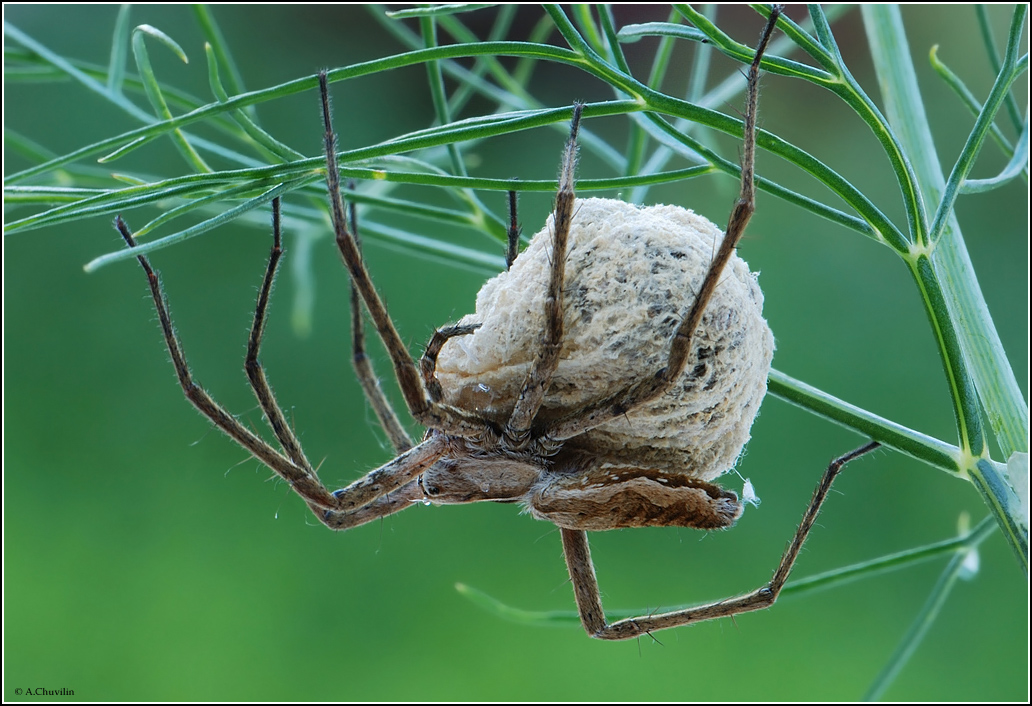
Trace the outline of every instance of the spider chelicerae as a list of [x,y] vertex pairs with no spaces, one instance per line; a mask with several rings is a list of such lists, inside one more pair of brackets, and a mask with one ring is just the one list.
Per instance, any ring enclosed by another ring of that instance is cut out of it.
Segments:
[[[185,395],[214,424],[290,484],[322,522],[334,530],[351,528],[421,503],[519,502],[534,516],[558,525],[582,623],[592,637],[623,640],[663,629],[767,607],[776,600],[836,475],[846,462],[878,446],[872,442],[834,461],[824,474],[803,519],[770,582],[751,593],[703,606],[607,622],[585,532],[626,527],[675,526],[714,529],[732,526],[743,510],[737,495],[712,482],[732,466],[744,445],[765,390],[774,341],[762,317],[762,293],[735,249],[754,210],[754,151],[759,64],[780,12],[774,8],[749,69],[740,190],[725,233],[689,211],[675,207],[639,208],[609,199],[576,200],[574,184],[580,105],[574,106],[552,219],[520,256],[513,194],[507,271],[483,287],[473,316],[436,331],[418,365],[410,356],[363,264],[353,209],[346,209],[341,194],[325,73],[320,74],[327,178],[336,243],[352,282],[353,363],[364,393],[399,455],[343,489],[331,492],[323,485],[280,408],[258,360],[271,289],[282,253],[279,201],[273,201],[273,247],[257,303],[247,349],[245,372],[281,448],[273,447],[227,412],[193,379],[173,327],[158,276],[143,255],[138,258],[147,276],[171,358]],[[420,444],[411,439],[380,388],[364,348],[363,305],[386,348],[410,414],[428,430]],[[129,229],[120,217],[115,224],[130,248],[136,245]]]

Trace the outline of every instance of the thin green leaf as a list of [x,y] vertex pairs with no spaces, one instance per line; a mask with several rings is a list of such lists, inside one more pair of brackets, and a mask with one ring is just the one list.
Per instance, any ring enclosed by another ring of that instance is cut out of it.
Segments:
[[953,475],[966,478],[965,469],[960,459],[961,453],[957,447],[908,428],[855,406],[772,368],[768,378],[768,392],[773,395],[852,430],[862,435]]
[[996,115],[1010,89],[1011,84],[1028,67],[1028,54],[1018,60],[1017,55],[1021,36],[1028,10],[1028,4],[1021,4],[1016,6],[1012,20],[1010,38],[1005,55],[1003,66],[964,146],[945,184],[928,238],[928,243],[934,248],[946,226],[947,220],[953,212],[954,203],[959,194],[959,190],[973,166]]
[[[51,51],[15,28],[5,25],[5,33],[32,48],[32,52],[22,52],[33,61],[42,63],[39,68],[58,72],[58,76],[75,80],[92,92],[96,93],[135,119],[146,124],[155,123],[155,117],[139,108],[121,93],[112,93],[101,80],[106,81],[108,73],[107,68],[101,68],[86,62],[68,60]],[[54,158],[53,164],[40,165],[23,173],[9,175],[5,179],[7,184],[46,172],[49,167],[65,164],[79,156],[117,147],[121,143],[116,140],[106,141],[91,152],[78,151],[60,158]],[[244,166],[255,166],[254,160],[244,160],[222,146],[211,141],[184,133],[194,145]],[[200,105],[199,101],[184,93],[168,86],[161,86],[161,90],[166,99],[187,110],[194,110]],[[125,86],[146,94],[146,90],[142,79],[135,75],[127,74],[123,82]],[[215,126],[223,129],[231,124],[224,117],[216,115],[212,118]],[[12,54],[16,51],[8,48],[4,54]],[[9,74],[5,68],[5,77]]]
[[348,191],[347,200],[351,202],[373,206],[389,211],[434,221],[473,228],[477,227],[481,221],[466,211],[444,208],[424,203],[369,194],[365,194],[359,191]]
[[459,593],[489,613],[511,622],[540,627],[571,627],[581,625],[578,613],[574,611],[528,611],[510,606],[477,589],[462,583],[456,583],[455,588]]
[[125,74],[130,32],[129,27],[131,4],[122,4],[119,9],[115,23],[109,62],[107,87],[110,93],[117,94],[121,92]]
[[[958,537],[871,560],[787,583],[781,592],[783,598],[835,587],[863,578],[869,578],[889,572],[911,567],[942,555],[952,553],[962,558],[977,547],[995,529],[991,518],[986,518],[974,530],[962,534]],[[577,611],[529,611],[510,606],[482,591],[462,583],[458,583],[454,586],[459,593],[489,613],[506,620],[536,627],[580,627],[580,619]],[[606,616],[610,621],[638,616],[641,611],[627,610],[606,610]],[[655,609],[656,614],[684,609],[690,606],[672,606]]]
[[[956,581],[963,573],[965,561],[969,553],[976,551],[977,542],[957,550],[935,584],[928,598],[880,674],[876,678],[864,697],[865,701],[879,700],[898,675],[926,635],[928,630],[934,623],[942,607],[945,603]],[[994,528],[983,521],[979,526],[981,532],[979,542]]]
[[105,85],[77,67],[63,57],[53,52],[34,40],[16,27],[4,22],[4,34],[43,58],[49,63],[80,82],[86,88],[110,101],[119,107],[133,115],[148,120],[154,120],[120,94],[112,94]]
[[[443,75],[438,61],[427,61],[425,63],[432,100],[438,124],[444,125],[452,122],[444,87]],[[424,15],[419,17],[425,48],[432,48],[437,46],[437,39],[436,24],[432,16]],[[446,146],[451,162],[453,173],[466,177],[464,161],[456,143],[450,143]]]
[[[926,232],[925,216],[921,203],[920,194],[916,192],[910,165],[888,123],[842,62],[831,33],[827,15],[817,6],[810,19],[821,24],[820,32],[831,48],[827,49],[813,39],[800,27],[783,14],[779,17],[777,25],[825,68],[825,73],[796,63],[793,67],[772,57],[761,62],[761,67],[771,72],[803,78],[828,89],[837,94],[866,122],[885,150],[903,192],[912,237]],[[678,9],[704,32],[715,45],[727,54],[747,63],[754,54],[752,49],[734,41],[712,23],[688,6],[678,5]],[[868,219],[880,238],[901,254],[907,251],[907,240],[890,221],[876,216],[881,212],[866,202],[863,206],[875,220]],[[846,196],[831,184],[827,184],[855,208],[860,208],[853,194]],[[770,13],[769,6],[753,5],[754,9],[767,17]],[[835,184],[841,186],[842,180],[836,180]]]
[[[871,128],[876,137],[885,149],[904,193],[911,233],[925,232],[919,194],[915,191],[909,165],[897,140],[874,104],[844,66],[837,63],[836,56],[820,47],[808,44],[808,35],[788,19],[781,15],[778,26],[787,23],[799,39],[803,48],[822,57],[822,64],[834,71],[834,78],[822,78],[807,72],[789,70],[786,74],[804,78],[831,90],[845,100]],[[907,252],[907,239],[889,219],[846,180],[806,153],[788,144],[773,146],[767,140],[767,133],[758,130],[757,145],[786,157],[818,178],[860,213],[873,227],[877,238],[901,253]],[[751,61],[755,51],[734,41],[691,7],[678,5],[678,9],[706,34],[722,51],[743,61]],[[774,73],[786,73],[785,68],[773,62],[769,68],[764,60],[760,65]],[[653,103],[662,100],[646,94],[645,99]],[[823,22],[827,25],[827,17],[820,12]],[[756,6],[769,14],[769,8]],[[784,152],[792,152],[789,158]]]
[[[13,221],[5,225],[5,234],[10,234],[100,215],[109,215],[135,207],[154,204],[162,200],[174,197],[185,197],[204,192],[218,185],[219,181],[199,181],[191,177],[185,177],[115,190],[105,190],[95,196],[84,198],[74,203],[56,207],[25,218]],[[5,187],[5,194],[8,189],[21,187]]]
[[[199,121],[222,115],[232,110],[317,88],[317,77],[313,75],[281,84],[261,91],[255,91],[235,96],[227,101],[208,104],[171,119],[151,124],[92,144],[30,169],[7,176],[6,183],[21,181],[72,161],[110,150],[143,136],[162,135]],[[483,42],[475,45],[450,45],[427,50],[419,50],[332,70],[328,74],[329,82],[335,82],[420,63],[427,60],[498,54],[538,57],[582,66],[576,54],[564,49],[543,45],[530,45],[519,42]],[[131,104],[125,105],[124,98],[107,96],[106,89],[99,87],[98,92],[145,121],[153,121],[153,117],[147,115]],[[59,57],[53,59],[87,85],[95,87],[100,85]],[[12,33],[22,41],[38,45],[22,33],[5,25],[5,32]],[[46,52],[45,48],[39,47],[39,51]]]
[[632,24],[622,26],[617,35],[620,42],[625,43],[635,43],[645,37],[654,36],[659,36],[683,39],[699,42],[707,41],[706,35],[696,28],[669,22],[646,22],[648,23]]
[[578,27],[585,43],[591,46],[593,51],[598,53],[599,57],[605,50],[605,43],[591,13],[591,7],[589,4],[579,3],[570,6],[570,9],[577,22]]
[[[451,123],[452,119],[445,91],[443,76],[439,61],[429,61],[425,63],[431,90],[431,95],[438,123],[444,125]],[[464,190],[452,194],[465,203],[471,214],[471,218],[477,221],[495,221],[497,231],[504,226],[503,222],[488,209],[483,204],[472,190]],[[464,159],[457,142],[450,142],[446,147],[451,163],[453,173],[462,176],[467,176]],[[427,48],[437,47],[436,20],[432,17],[421,17],[420,22],[424,43]]]
[[220,214],[182,231],[147,243],[141,244],[134,248],[128,248],[95,258],[84,266],[85,272],[92,272],[102,267],[119,261],[128,260],[176,244],[223,225],[241,215],[269,202],[273,199],[302,185],[302,181],[299,180],[278,185],[262,194]]
[[[234,112],[234,118],[247,135],[270,154],[283,161],[289,161],[304,158],[303,154],[278,141],[257,125],[243,108]],[[207,42],[205,49],[208,67],[209,83],[213,94],[221,103],[230,99],[222,84],[219,71],[219,62],[215,51],[211,44]]]
[[[905,237],[879,208],[850,182],[825,164],[808,153],[763,130],[757,130],[757,144],[777,154],[791,154],[790,160],[797,166],[818,179],[859,213],[869,226],[861,230],[879,242],[888,244],[897,250],[905,248]],[[646,117],[669,136],[685,145],[724,172],[740,178],[740,167],[737,163],[724,159],[695,139],[673,128],[669,123],[652,113],[645,113]],[[677,109],[673,106],[664,106],[669,113]],[[792,193],[784,188],[779,193]],[[759,186],[764,189],[764,184],[758,179]]]
[[48,82],[65,82],[69,80],[68,76],[56,68],[44,66],[9,66],[4,67],[4,84],[19,82],[37,84]]
[[809,4],[808,9],[809,15],[819,42],[827,52],[836,67],[841,68],[844,64],[842,56],[827,18],[822,7],[818,4]]
[[[987,4],[979,3],[974,6],[977,19],[991,69],[994,75],[999,75],[1002,66],[1001,61],[994,38]],[[1020,109],[1013,95],[1009,95],[1007,99],[1008,113],[1015,129],[1020,129],[1022,122]]]
[[60,203],[75,203],[90,197],[107,192],[101,189],[90,189],[78,187],[29,186],[5,187],[4,194],[4,204],[27,203],[43,203],[47,204]]
[[843,585],[861,578],[867,578],[914,565],[950,553],[966,554],[980,545],[996,528],[993,516],[987,516],[972,530],[962,533],[955,538],[880,557],[879,558],[834,570],[788,583],[782,591],[783,597],[805,594]]
[[[543,104],[528,93],[525,87],[529,82],[529,69],[534,65],[536,58],[522,57],[515,71],[510,74],[492,54],[483,54],[475,58],[482,59],[498,86],[485,81],[479,76],[452,60],[441,60],[440,64],[445,72],[459,83],[462,88],[468,88],[493,101],[501,108],[521,110],[543,108]],[[600,156],[617,171],[623,171],[625,164],[621,155],[591,131],[584,129],[580,134],[582,149],[587,149]],[[382,5],[371,5],[370,10],[383,27],[410,49],[422,48],[422,42],[418,36],[399,23],[386,20]],[[461,24],[451,22],[450,16],[442,16],[439,20],[444,27],[460,41],[471,44],[481,41]],[[529,44],[541,44],[553,28],[548,17],[543,17],[531,34]],[[567,132],[562,126],[556,125],[555,130]]]
[[609,5],[599,5],[597,9],[604,39],[603,43],[604,49],[618,69],[627,75],[631,75],[631,70],[618,39],[614,19]]
[[[703,94],[713,47],[710,42],[697,44],[687,96],[688,102],[712,109],[725,105],[744,90],[746,85],[745,75],[739,71],[731,72],[720,84]],[[662,142],[639,172],[661,171],[676,150]],[[795,51],[800,47],[786,34],[778,34],[769,45],[768,55],[777,56]],[[682,118],[674,123],[675,129],[682,133],[692,133],[699,126]],[[647,188],[638,188],[631,193],[628,199],[631,203],[645,203]],[[701,16],[710,24],[714,24],[717,5],[705,5]],[[850,9],[844,5],[832,5],[827,12],[829,19],[837,18]],[[698,138],[705,144],[708,138],[704,133]],[[874,229],[863,223],[864,230],[869,233]],[[808,20],[800,30],[805,33]],[[636,120],[636,125],[642,125],[641,120]]]
[[495,4],[454,3],[450,4],[433,5],[428,7],[416,8],[394,11],[386,11],[386,16],[392,19],[399,19],[432,17],[467,12],[485,8],[494,7]]
[[[192,175],[155,182],[142,183],[126,189],[101,191],[95,196],[5,224],[5,233],[11,234],[93,216],[111,215],[121,210],[153,204],[172,197],[187,197],[223,188],[225,184],[243,182],[250,189],[266,188],[270,182],[297,179],[302,174],[306,183],[319,179],[322,157],[260,169],[227,171],[201,175]],[[524,180],[459,177],[437,173],[404,172],[362,167],[342,167],[340,171],[342,178],[442,187],[510,191],[554,192],[558,186],[556,180]],[[678,181],[710,173],[712,168],[694,167],[657,174],[584,180],[578,183],[578,191],[615,190],[646,184],[658,184]],[[473,216],[468,217],[481,228],[491,228],[488,223]],[[13,191],[25,187],[5,186],[5,194]],[[492,232],[500,238],[504,236],[504,227]]]
[[[196,20],[201,27],[207,42],[212,48],[218,67],[218,73],[227,75],[230,91],[234,94],[244,93],[245,88],[242,76],[218,24],[209,7],[203,4],[193,4],[193,8]],[[249,117],[254,118],[253,108],[248,107]]]
[[[507,4],[500,7],[486,41],[499,41],[504,39],[511,29],[518,6]],[[477,83],[460,81],[458,86],[449,99],[448,108],[450,116],[459,114],[478,91]],[[438,24],[458,41],[476,41],[475,35],[453,15],[447,15],[436,18]],[[499,62],[491,57],[478,57],[469,73],[473,77],[480,79],[495,67],[506,73]],[[499,109],[511,107],[509,101],[497,101]],[[437,62],[446,72],[446,65],[454,62]],[[399,23],[392,23],[396,28]]]
[[3,132],[4,138],[4,147],[9,148],[33,162],[44,162],[54,157],[54,153],[50,150],[30,139],[5,127]]
[[131,152],[157,139],[157,136],[145,136],[121,146],[112,152],[97,159],[97,164],[104,164],[116,161]]
[[[664,82],[674,49],[674,37],[663,36],[657,48],[646,84],[655,91],[662,91]],[[639,121],[633,121],[631,135],[628,142],[626,174],[636,174],[641,172],[646,158],[646,150],[648,143],[648,134]],[[708,59],[710,55],[708,48],[700,44],[692,63],[692,75],[687,96],[689,102],[703,91],[696,90],[700,71],[704,83],[709,64]],[[628,200],[632,203],[640,203],[644,201],[645,191],[642,187],[635,187]],[[668,22],[673,24],[677,18],[677,12],[671,11]]]
[[399,245],[398,251],[409,254],[416,253],[437,263],[451,267],[459,266],[482,275],[493,276],[505,270],[505,258],[500,254],[485,253],[481,251],[413,233],[365,219],[362,223],[363,233],[371,233],[383,243]]
[[[779,16],[777,25],[793,42],[814,59],[831,75],[836,75],[840,67],[838,63],[827,49],[805,29],[794,21],[784,13]],[[770,6],[752,3],[751,8],[766,18],[770,17]],[[686,13],[691,11],[689,5],[676,5],[679,9],[683,8]],[[808,20],[813,27],[813,14],[808,14]],[[714,27],[712,31],[720,31]]]
[[960,190],[963,194],[985,192],[999,187],[1023,175],[1027,176],[1029,156],[1029,124],[1026,120],[1017,145],[1009,162],[1000,173],[995,177],[980,180],[972,179],[966,179]]
[[134,37],[144,35],[151,37],[163,44],[168,48],[184,63],[189,63],[188,58],[182,47],[166,34],[160,30],[148,24],[142,24],[134,28],[133,33]]
[[[715,48],[730,57],[744,64],[750,64],[755,54],[755,48],[737,42],[719,28],[703,14],[686,5],[676,4],[675,8],[698,29]],[[836,80],[833,73],[814,68],[801,63],[785,59],[768,50],[761,61],[760,69],[771,73],[802,78],[821,85],[826,85]],[[816,51],[820,57],[819,61],[824,65],[829,64],[827,53],[800,28],[782,14],[778,21],[778,27],[786,31],[787,35],[797,42],[798,46],[809,53]],[[810,41],[803,41],[804,36]],[[795,33],[789,32],[794,28]]]
[[[153,72],[144,38],[148,36],[156,39],[175,53],[185,63],[189,63],[186,55],[176,42],[161,31],[149,25],[144,24],[136,27],[132,34],[132,46],[135,59],[149,99],[156,115],[161,119],[167,121],[172,119],[172,115],[165,100],[160,86]],[[173,142],[184,158],[195,170],[203,172],[212,171],[196,151],[181,130],[175,129],[172,133]]]
[[227,200],[231,200],[253,191],[254,187],[250,184],[243,185],[219,191],[190,200],[181,205],[167,210],[143,226],[134,230],[134,235],[137,239],[141,239],[155,229],[181,216],[214,203]]
[[[934,45],[929,52],[929,60],[932,67],[962,101],[972,114],[977,117],[982,109],[982,105],[957,75],[943,62],[939,59],[938,52],[939,45]],[[995,123],[990,127],[993,138],[1006,154],[1012,153],[1014,148]]]

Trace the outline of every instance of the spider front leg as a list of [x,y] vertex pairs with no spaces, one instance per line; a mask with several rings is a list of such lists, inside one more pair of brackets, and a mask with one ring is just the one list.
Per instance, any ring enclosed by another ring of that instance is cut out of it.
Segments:
[[[349,486],[332,494],[343,510],[328,509],[309,501],[310,508],[328,526],[334,529],[347,529],[410,507],[418,497],[414,478],[437,459],[435,446],[428,444],[411,454],[405,454]],[[316,473],[305,457],[298,441],[275,399],[258,359],[271,290],[282,254],[280,206],[278,198],[273,203],[273,223],[274,241],[266,273],[259,296],[248,346],[245,368],[259,402],[281,446],[294,462],[316,477]],[[364,332],[357,294],[351,287],[351,309],[353,333],[353,363],[364,391],[397,452],[406,452],[413,446],[379,385],[364,349]],[[358,245],[357,222],[354,204],[348,204],[352,229]]]
[[[402,452],[412,447],[413,443],[401,423],[382,389],[365,349],[365,337],[360,297],[353,281],[350,286],[350,311],[352,331],[352,363],[358,380],[366,398],[391,442],[396,452]],[[358,229],[355,203],[348,203],[348,211],[351,232],[357,249],[361,255],[361,242]]]
[[[256,307],[245,366],[255,394],[285,453],[278,451],[243,425],[212,398],[193,378],[172,323],[159,277],[145,256],[138,256],[138,261],[146,274],[167,347],[181,387],[188,400],[216,426],[291,485],[321,521],[333,528],[353,527],[406,507],[414,479],[437,461],[448,449],[439,439],[431,439],[406,452],[343,489],[332,493],[326,489],[305,457],[297,440],[278,405],[259,362],[258,357],[270,294],[281,253],[277,202],[274,206],[274,244]],[[119,216],[114,224],[130,248],[136,248],[135,239],[125,222]]]
[[726,231],[693,303],[676,330],[671,342],[666,365],[654,375],[595,402],[550,424],[546,432],[549,437],[557,441],[567,440],[617,418],[659,397],[669,390],[682,374],[692,348],[692,342],[710,300],[719,283],[725,267],[732,256],[755,209],[755,186],[754,181],[756,122],[760,63],[781,12],[781,6],[774,5],[748,72],[746,109],[743,124],[743,138],[740,194],[733,207]]
[[506,270],[510,269],[517,258],[519,253],[519,242],[522,230],[518,222],[517,215],[517,192],[511,189],[508,193],[508,199],[510,218],[510,223],[507,229]]
[[[339,503],[310,470],[306,461],[300,464],[294,459],[283,455],[240,423],[235,417],[226,411],[199,385],[194,381],[172,324],[159,278],[146,257],[139,255],[138,260],[147,277],[164,336],[180,385],[189,401],[220,429],[288,482],[295,491],[311,505],[328,508],[336,507]],[[278,256],[274,253],[259,302],[251,339],[257,345],[264,316],[263,308],[268,300],[268,292]],[[129,228],[119,215],[114,223],[129,247],[136,247],[136,242]],[[270,394],[266,400],[275,408],[274,398]],[[292,439],[289,426],[283,422],[283,426]],[[298,447],[292,453],[303,459]],[[256,390],[261,402],[263,395]]]
[[[573,108],[570,134],[564,150],[552,222],[554,228],[549,279],[545,302],[545,329],[539,348],[507,424],[506,433],[518,446],[531,439],[531,427],[543,401],[559,362],[563,339],[564,320],[562,287],[564,280],[570,228],[573,219],[575,198],[574,183],[577,149],[577,138],[583,105],[575,104]],[[512,249],[516,224],[514,195],[511,199],[510,251]]]
[[[267,267],[256,306],[245,359],[245,370],[253,391],[271,427],[283,450],[293,463],[305,470],[306,474],[318,482],[316,473],[305,456],[300,443],[286,419],[277,402],[258,358],[266,323],[268,306],[273,285],[283,251],[281,245],[281,201],[277,198],[272,201],[273,217],[273,243]],[[326,489],[319,483],[321,495]]]
[[748,594],[700,606],[660,614],[624,619],[609,624],[606,620],[585,530],[560,528],[565,555],[583,627],[593,637],[610,640],[628,639],[660,630],[767,608],[774,603],[785,584],[802,547],[817,518],[834,480],[845,464],[879,447],[879,442],[871,442],[833,461],[826,470],[801,521],[770,582]]
[[322,112],[325,131],[324,140],[327,175],[327,182],[337,246],[354,287],[358,290],[392,362],[401,391],[411,414],[421,424],[445,433],[469,437],[478,436],[498,436],[499,431],[486,421],[464,410],[434,401],[427,392],[416,364],[408,352],[383,303],[375,289],[364,265],[356,242],[347,224],[340,189],[339,171],[336,156],[336,136],[332,127],[326,72],[320,72],[319,77]]

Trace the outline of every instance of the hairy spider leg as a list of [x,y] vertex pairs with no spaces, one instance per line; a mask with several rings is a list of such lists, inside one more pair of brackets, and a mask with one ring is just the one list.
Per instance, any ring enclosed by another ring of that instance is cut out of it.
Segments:
[[[413,442],[405,430],[382,388],[365,348],[365,337],[360,296],[353,282],[350,282],[350,314],[352,334],[352,364],[364,394],[397,454],[413,447]],[[355,202],[349,202],[347,206],[351,233],[361,258],[361,241],[359,233]],[[349,189],[353,188],[353,184],[349,184]]]
[[411,414],[418,423],[442,433],[468,437],[477,436],[499,436],[499,431],[490,422],[462,409],[434,401],[427,392],[416,364],[406,348],[368,274],[353,236],[347,225],[341,194],[336,152],[336,136],[332,128],[327,75],[325,71],[319,73],[320,92],[325,133],[324,138],[328,189],[331,205],[331,213],[338,249],[353,284],[360,294],[372,321],[391,359],[400,389]]
[[510,221],[507,231],[506,270],[509,270],[517,258],[519,253],[519,241],[522,230],[518,223],[517,214],[517,192],[511,189],[508,193],[508,203],[509,207]]
[[553,217],[553,233],[550,274],[545,301],[545,328],[541,342],[506,426],[506,435],[518,448],[532,439],[531,427],[543,401],[559,362],[564,331],[563,288],[570,228],[574,213],[574,184],[577,150],[577,138],[583,105],[575,104],[572,112],[571,129],[563,155]]
[[832,461],[823,475],[805,512],[803,518],[770,581],[762,587],[744,595],[695,607],[659,614],[646,615],[608,623],[605,616],[598,584],[585,531],[560,528],[564,551],[583,627],[593,637],[609,640],[628,639],[660,630],[767,608],[774,603],[785,584],[802,547],[817,518],[834,480],[845,464],[879,447],[879,442],[871,442]]
[[[565,145],[560,171],[559,187],[556,196],[553,222],[554,228],[552,262],[545,305],[545,329],[541,346],[521,390],[505,431],[510,448],[518,449],[521,444],[532,439],[531,426],[542,404],[553,375],[559,363],[563,333],[563,299],[562,286],[565,276],[566,253],[575,200],[574,183],[577,149],[577,138],[582,111],[581,104],[575,104],[572,109],[570,134]],[[443,345],[451,338],[469,334],[479,328],[479,324],[444,327],[436,330],[419,364],[424,385],[431,399],[438,403],[442,398],[442,389],[435,375],[437,358]],[[507,233],[507,270],[518,256],[518,246],[521,229],[518,225],[516,191],[509,191],[510,224]]]
[[[168,350],[180,384],[188,400],[220,429],[286,480],[302,498],[314,505],[327,508],[337,506],[337,501],[321,483],[297,448],[293,448],[296,440],[286,424],[281,425],[287,430],[280,440],[285,448],[292,448],[285,456],[241,424],[237,419],[222,408],[193,378],[171,320],[159,276],[145,256],[139,255],[138,260],[147,277]],[[248,348],[248,361],[256,354],[264,318],[263,310],[268,301],[268,292],[278,259],[279,242],[277,237],[258,302]],[[136,248],[136,242],[127,224],[119,215],[115,221],[116,228],[130,248]],[[255,393],[260,401],[266,400],[275,408],[275,401],[256,389]],[[283,429],[276,430],[273,422],[274,430],[280,435]],[[254,386],[254,377],[248,372]]]
[[431,398],[436,402],[442,401],[443,396],[442,387],[435,374],[438,357],[441,350],[445,343],[452,338],[471,334],[479,328],[480,324],[446,326],[436,329],[420,360],[420,370],[424,384]]
[[[320,521],[337,530],[358,525],[407,507],[415,498],[413,480],[447,452],[448,446],[440,439],[430,439],[409,450],[345,488],[332,493],[327,490],[308,461],[274,397],[258,358],[272,286],[282,253],[279,222],[279,203],[274,202],[274,243],[257,303],[248,345],[245,368],[253,390],[283,450],[278,451],[243,425],[212,398],[193,378],[171,319],[160,279],[145,256],[139,254],[138,261],[146,274],[167,347],[181,387],[188,400],[216,426],[286,481],[306,502]],[[136,248],[136,241],[122,217],[116,217],[115,225],[129,247]]]
[[[720,278],[755,209],[754,167],[755,157],[755,129],[758,99],[759,66],[782,9],[775,5],[762,34],[748,73],[747,103],[743,131],[743,145],[740,193],[729,218],[727,230],[692,306],[675,333],[669,352],[667,365],[652,378],[632,385],[552,424],[545,433],[554,440],[560,441],[576,436],[617,417],[663,394],[683,371],[691,346],[692,338]],[[787,578],[802,546],[814,523],[833,481],[845,463],[878,447],[878,442],[871,442],[833,461],[824,474],[788,549],[769,583],[747,595],[696,608],[623,620],[610,624],[606,621],[585,530],[560,527],[566,560],[583,626],[590,635],[602,639],[627,639],[653,631],[765,608],[775,601]]]
[[775,6],[762,35],[748,73],[747,103],[744,120],[740,195],[733,207],[725,234],[691,307],[680,323],[672,339],[666,365],[652,377],[630,385],[579,410],[554,421],[542,432],[554,441],[562,441],[577,436],[614,419],[664,394],[683,372],[690,352],[693,338],[709,301],[718,284],[724,268],[734,252],[755,209],[754,165],[755,157],[755,136],[759,67],[780,12],[779,6]]

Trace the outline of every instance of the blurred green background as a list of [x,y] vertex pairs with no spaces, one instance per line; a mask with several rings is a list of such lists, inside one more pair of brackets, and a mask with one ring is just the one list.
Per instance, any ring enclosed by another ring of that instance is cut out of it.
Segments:
[[[215,430],[185,402],[171,371],[140,270],[126,262],[86,275],[82,264],[120,245],[107,217],[4,238],[4,400],[5,700],[16,700],[15,688],[73,689],[81,700],[846,700],[859,698],[889,658],[945,564],[945,559],[784,602],[766,612],[660,633],[657,640],[610,644],[590,640],[579,628],[536,628],[505,622],[468,602],[453,589],[459,580],[524,609],[574,609],[556,530],[507,506],[419,507],[342,535],[324,530],[281,482]],[[758,213],[739,252],[761,276],[779,369],[878,414],[951,442],[956,440],[944,377],[916,289],[890,250],[761,194]],[[739,468],[764,501],[729,532],[710,534],[680,529],[620,531],[591,536],[606,606],[643,609],[708,600],[752,589],[768,579],[827,461],[864,440],[768,397]],[[347,281],[328,237],[314,244],[316,298],[310,336],[298,336],[289,323],[296,287],[288,257],[275,294],[263,358],[273,384],[327,485],[341,486],[391,457],[348,363]],[[983,543],[978,577],[957,585],[924,642],[886,696],[902,700],[1022,700],[1028,697],[1027,581],[998,533]],[[262,421],[241,369],[248,327],[269,244],[268,228],[235,223],[155,255],[193,371],[216,397],[255,428]],[[797,578],[952,536],[963,512],[976,521],[987,513],[971,485],[885,450],[852,465],[839,482],[796,569]],[[251,89],[402,51],[361,7],[217,7],[213,9]],[[1027,370],[1028,186],[1020,181],[990,194],[962,197],[957,210],[984,292],[1014,366]],[[898,221],[903,209],[875,140],[839,102],[801,82],[765,78],[760,123],[840,169]],[[973,120],[927,66],[930,45],[983,97],[992,82],[970,7],[906,8],[912,50],[943,164],[952,165]],[[435,327],[469,312],[484,275],[368,242],[368,264],[402,334],[417,351]],[[5,125],[59,154],[138,126],[76,83],[5,84]],[[416,67],[333,87],[342,148],[373,143],[433,123],[424,69]],[[116,7],[5,6],[5,20],[65,56],[106,64]],[[553,177],[563,136],[543,129],[480,144],[468,154],[474,175]],[[132,24],[151,23],[181,43],[192,61],[186,66],[153,43],[151,57],[161,81],[209,97],[200,32],[187,8],[133,8]],[[311,156],[322,149],[316,94],[312,92],[260,106],[261,124],[280,140]],[[655,189],[648,200],[682,203],[723,224],[738,186],[724,176]],[[608,88],[570,69],[539,66],[530,90],[550,106],[609,97]],[[834,25],[848,62],[864,86],[876,96],[860,15],[854,11]],[[186,172],[166,139],[135,152],[111,169],[169,176]],[[743,8],[726,8],[717,20],[750,45],[763,22]],[[399,220],[398,225],[500,253],[482,236]],[[546,217],[549,197],[523,197],[521,216],[528,234]],[[759,172],[798,185],[796,170],[760,154]],[[589,125],[622,149],[627,121],[614,119]],[[620,23],[666,18],[664,9],[616,8]],[[691,52],[679,45],[670,89],[682,92]],[[636,73],[644,77],[654,42],[628,46]],[[1005,161],[990,143],[974,176],[994,175]],[[524,36],[541,11],[521,7],[513,35]],[[411,199],[448,203],[438,189],[399,190]],[[613,176],[586,153],[581,176]],[[472,26],[486,32],[493,9],[469,15]],[[482,193],[484,202],[504,214],[503,194]],[[6,173],[29,165],[5,149]],[[153,209],[125,215],[137,226],[158,214]],[[1010,11],[993,9],[1001,37]],[[715,77],[737,69],[717,57]],[[735,142],[717,139],[727,155],[737,154]]]

